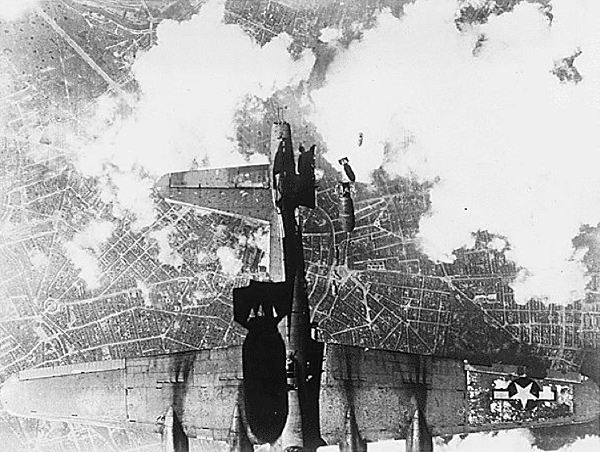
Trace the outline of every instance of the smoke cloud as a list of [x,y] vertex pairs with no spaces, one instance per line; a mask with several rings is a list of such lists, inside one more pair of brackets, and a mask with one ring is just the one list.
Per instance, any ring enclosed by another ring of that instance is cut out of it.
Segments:
[[[448,444],[436,443],[434,447],[435,452],[480,452],[484,450],[491,452],[539,452],[543,451],[534,445],[534,440],[530,432],[525,429],[499,431],[495,433],[479,433],[469,434],[463,439],[455,435]],[[586,436],[560,449],[559,452],[596,452],[600,446],[600,437],[594,436]],[[369,443],[367,448],[368,452],[404,452],[406,448],[404,439],[399,441],[383,441],[375,443]],[[332,452],[340,449],[336,446],[328,446],[317,449],[321,452]]]
[[138,214],[138,227],[147,226],[154,216],[149,204],[139,201],[148,200],[152,182],[164,173],[191,169],[198,166],[225,166],[245,163],[235,138],[236,127],[235,118],[238,111],[245,107],[256,110],[257,114],[263,113],[263,101],[280,89],[295,85],[308,78],[315,60],[311,52],[304,52],[297,59],[292,58],[287,49],[292,41],[288,35],[282,34],[262,47],[236,25],[223,23],[224,1],[212,1],[202,6],[198,14],[187,22],[164,21],[157,28],[157,45],[148,51],[140,54],[133,66],[133,71],[143,93],[132,118],[121,119],[117,101],[104,100],[99,103],[96,125],[89,126],[102,136],[79,154],[77,166],[84,174],[106,178],[106,186],[115,190],[107,190],[107,197],[112,197],[123,207]]
[[183,257],[172,247],[169,239],[175,232],[175,228],[173,225],[169,225],[151,232],[148,235],[148,239],[155,240],[158,247],[158,255],[157,257],[159,262],[164,265],[169,265],[175,268],[180,268],[183,264]]
[[[600,138],[596,131],[600,120],[600,49],[597,44],[600,34],[600,4],[592,0],[553,0],[552,19],[535,3],[520,2],[512,12],[490,17],[485,24],[456,28],[457,1],[453,0],[419,0],[405,6],[405,15],[398,20],[387,11],[379,15],[375,28],[365,31],[362,39],[339,51],[330,66],[324,86],[311,94],[314,108],[312,119],[324,137],[331,162],[348,155],[359,180],[368,181],[370,171],[381,166],[392,174],[437,181],[431,192],[432,209],[420,223],[420,237],[424,251],[435,260],[452,261],[452,250],[472,244],[471,232],[485,229],[509,240],[509,257],[525,268],[513,286],[517,300],[523,301],[533,296],[546,297],[553,302],[564,303],[583,296],[586,280],[584,268],[570,243],[582,224],[597,224],[600,216],[594,207],[600,203],[600,180],[595,164]],[[363,144],[359,148],[356,137],[363,131]]]
[[340,39],[343,35],[342,30],[335,28],[329,27],[321,29],[319,40],[325,43],[331,43]]
[[0,0],[0,19],[7,20],[15,20],[19,18],[33,8],[38,1],[39,0]]
[[99,288],[102,273],[98,265],[98,258],[101,253],[101,246],[109,239],[113,232],[114,226],[110,221],[92,220],[83,230],[75,234],[71,240],[63,244],[66,254],[76,268],[80,270],[79,277],[85,282],[88,289],[93,290]]
[[149,307],[149,308],[153,306],[151,298],[152,289],[151,288],[146,282],[137,280],[137,287],[140,291],[144,302],[144,306]]
[[[542,450],[533,445],[534,440],[531,434],[528,430],[523,429],[519,430],[511,430],[501,431],[496,434],[490,433],[470,434],[466,438],[462,439],[456,435],[448,444],[438,446],[437,450],[441,452],[466,452],[486,450],[491,452],[502,451],[527,452],[538,452]],[[591,452],[600,446],[600,438],[588,436],[559,449],[560,452]]]
[[36,271],[43,271],[47,266],[49,262],[49,259],[47,255],[41,251],[37,249],[32,249],[28,254],[32,269]]
[[243,264],[242,260],[238,257],[236,251],[233,249],[225,246],[221,246],[216,251],[216,255],[221,267],[223,273],[230,276],[235,276],[241,271]]
[[183,258],[171,245],[169,238],[174,234],[175,230],[174,226],[170,225],[164,227],[161,229],[152,231],[148,234],[148,238],[157,242],[158,250],[158,261],[162,264],[171,266],[175,268],[180,268],[183,264]]

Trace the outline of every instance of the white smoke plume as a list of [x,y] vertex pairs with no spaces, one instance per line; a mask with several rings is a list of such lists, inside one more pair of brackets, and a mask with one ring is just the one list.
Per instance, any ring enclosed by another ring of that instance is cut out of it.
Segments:
[[144,176],[135,172],[125,172],[112,167],[109,173],[105,174],[100,178],[101,196],[105,202],[113,202],[113,213],[116,217],[121,218],[128,212],[134,212],[136,217],[132,225],[134,230],[139,230],[152,224],[156,218],[156,211],[154,202],[150,196],[151,191],[154,184],[152,178]]
[[33,248],[28,254],[32,269],[36,271],[44,271],[47,266],[49,262],[49,258],[45,253],[38,249]]
[[137,288],[140,292],[142,296],[142,298],[144,302],[144,306],[149,307],[149,308],[153,306],[152,303],[151,297],[152,289],[146,282],[139,280],[137,282]]
[[[494,452],[542,452],[542,450],[535,446],[533,437],[529,431],[525,429],[499,431],[495,433],[477,433],[469,434],[462,440],[457,434],[446,444],[436,442],[434,437],[434,451],[439,452],[479,452],[483,451]],[[600,436],[586,436],[560,449],[559,452],[596,452],[600,447]],[[368,443],[367,448],[368,452],[404,452],[406,448],[404,439],[399,441],[384,441],[373,443]],[[318,452],[331,452],[340,450],[337,446],[320,447]]]
[[[431,192],[432,210],[420,223],[420,236],[425,251],[434,259],[452,260],[452,251],[472,242],[471,232],[484,229],[508,238],[511,258],[526,269],[513,286],[520,302],[532,296],[547,297],[551,302],[565,303],[582,296],[586,281],[583,268],[570,243],[582,224],[596,224],[600,219],[600,178],[595,164],[600,143],[597,127],[600,122],[600,20],[600,2],[593,0],[553,0],[552,7],[553,21],[536,3],[520,2],[512,12],[490,17],[487,23],[459,30],[455,23],[458,3],[454,0],[419,0],[405,6],[405,15],[397,20],[388,11],[379,15],[376,27],[364,32],[363,39],[339,51],[329,70],[324,87],[311,94],[314,105],[313,120],[324,137],[331,162],[347,154],[359,179],[368,182],[370,171],[383,165],[390,173],[438,181]],[[565,72],[564,59],[574,56],[573,64],[581,77],[580,81],[556,74],[558,66]],[[360,148],[357,143],[359,131],[365,138]]]
[[27,13],[34,7],[38,0],[0,0],[0,19],[7,20],[15,20],[20,18]]
[[216,251],[216,255],[221,266],[222,272],[228,275],[233,276],[238,274],[241,270],[243,266],[243,262],[238,256],[236,250],[225,246],[221,246]]
[[86,283],[88,290],[93,290],[100,287],[102,273],[98,265],[98,258],[101,253],[101,247],[109,239],[113,232],[114,226],[110,221],[92,220],[83,230],[75,234],[71,240],[63,244],[67,255],[75,267],[80,270],[79,277]]
[[[209,1],[191,20],[182,22],[164,21],[157,28],[157,45],[148,51],[140,54],[133,66],[133,71],[143,94],[131,119],[119,122],[116,107],[105,101],[99,104],[98,131],[103,130],[102,138],[79,155],[77,166],[85,174],[108,177],[117,185],[114,175],[128,174],[129,179],[140,183],[128,184],[128,196],[137,191],[136,199],[149,198],[148,182],[168,172],[189,170],[195,165],[225,166],[244,163],[243,156],[237,151],[235,115],[241,107],[262,108],[263,103],[252,100],[265,100],[278,90],[295,85],[308,78],[315,60],[314,55],[308,50],[295,59],[287,51],[292,39],[285,34],[276,37],[262,47],[237,25],[223,23],[224,1]],[[141,213],[142,218],[146,218],[149,210],[146,206]],[[135,211],[135,206],[122,202],[126,208]],[[148,225],[143,220],[139,226]]]
[[175,231],[173,226],[169,225],[162,228],[162,229],[153,231],[148,234],[148,238],[157,242],[159,252],[157,257],[160,263],[162,264],[171,266],[175,268],[180,268],[183,264],[183,257],[171,245],[169,238]]
[[[496,434],[490,433],[471,434],[462,440],[459,436],[455,436],[448,444],[440,445],[435,449],[441,452],[472,452],[485,450],[491,452],[509,451],[514,452],[540,452],[543,450],[533,445],[534,440],[531,434],[528,430],[523,429],[519,430],[511,430],[501,431]],[[587,436],[558,450],[561,452],[591,452],[597,450],[600,446],[600,438],[596,436]]]
[[320,30],[319,40],[325,43],[333,43],[341,38],[343,34],[341,29],[330,27],[326,27]]

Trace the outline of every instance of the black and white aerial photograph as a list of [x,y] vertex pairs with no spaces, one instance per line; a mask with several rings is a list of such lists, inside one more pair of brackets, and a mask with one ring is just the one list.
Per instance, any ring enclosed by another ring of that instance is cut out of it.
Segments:
[[0,452],[596,452],[600,450],[600,0],[0,0]]

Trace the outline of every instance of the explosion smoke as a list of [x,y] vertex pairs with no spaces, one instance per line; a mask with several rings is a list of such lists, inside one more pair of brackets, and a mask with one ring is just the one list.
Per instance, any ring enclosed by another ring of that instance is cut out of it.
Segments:
[[[538,4],[522,2],[501,16],[490,16],[485,24],[456,27],[457,3],[453,0],[419,0],[405,7],[405,15],[397,20],[388,11],[380,14],[375,28],[365,31],[362,41],[352,43],[347,50],[340,49],[328,72],[325,86],[313,93],[314,120],[330,150],[327,156],[333,163],[342,155],[349,156],[360,180],[368,180],[370,171],[382,165],[390,173],[438,181],[431,192],[432,211],[420,221],[420,236],[423,248],[432,259],[450,261],[454,249],[472,244],[471,232],[484,229],[509,239],[511,259],[526,269],[513,285],[517,299],[523,301],[534,295],[564,304],[582,296],[586,282],[584,268],[570,243],[582,224],[597,224],[600,217],[592,208],[600,203],[600,181],[594,163],[600,143],[596,130],[600,120],[600,52],[597,44],[600,30],[600,3],[589,0],[554,0],[552,23]],[[581,79],[574,83],[556,76],[556,67],[575,54],[574,64]],[[364,132],[365,141],[360,150],[354,141],[359,130]]]
[[[456,435],[446,445],[440,442],[436,443],[434,450],[438,452],[479,452],[483,450],[494,452],[540,452],[544,450],[535,446],[532,434],[526,429],[505,430],[495,433],[472,433],[463,438]],[[592,452],[597,450],[600,445],[600,438],[596,436],[587,436],[561,448],[558,452]],[[369,443],[368,448],[369,452],[403,452],[405,448],[405,440],[399,441],[384,441],[376,443]],[[320,447],[318,452],[327,452],[338,450],[337,446]]]
[[38,1],[39,0],[0,0],[0,19],[7,20],[15,20],[19,18],[33,8]]
[[85,283],[89,290],[99,289],[102,273],[98,265],[98,258],[101,253],[101,248],[113,233],[114,225],[108,221],[98,220],[91,220],[82,231],[76,233],[71,240],[63,244],[66,254],[73,264],[75,268],[79,270],[79,276]]
[[[116,200],[121,206],[138,213],[138,227],[148,226],[154,217],[149,195],[152,181],[164,173],[191,169],[198,161],[213,166],[233,165],[245,163],[235,141],[235,114],[250,99],[265,100],[278,90],[295,85],[308,78],[314,62],[313,53],[305,52],[293,60],[287,49],[292,39],[283,33],[262,47],[237,25],[223,23],[224,1],[211,1],[204,5],[196,16],[185,22],[165,21],[158,26],[158,45],[140,55],[132,67],[142,92],[142,97],[133,118],[122,123],[115,122],[97,143],[88,147],[79,155],[78,168],[85,174],[107,178],[107,197]],[[106,122],[106,115],[118,112],[109,103],[101,102],[98,122]],[[262,102],[249,102],[256,108],[261,108]]]

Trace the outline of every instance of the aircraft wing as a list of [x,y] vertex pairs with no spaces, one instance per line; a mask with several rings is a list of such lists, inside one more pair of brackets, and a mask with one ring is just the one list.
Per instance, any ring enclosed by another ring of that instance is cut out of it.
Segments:
[[281,282],[285,280],[283,257],[283,226],[274,204],[272,188],[271,164],[258,164],[231,167],[213,168],[181,172],[169,173],[161,177],[155,186],[157,193],[168,202],[239,218],[252,223],[256,223],[270,227],[269,266],[268,272],[273,282]]
[[[553,375],[537,383],[540,390],[534,394],[536,407],[527,407],[532,395],[512,397],[509,386],[515,379],[511,368],[490,368],[469,365],[460,360],[408,354],[326,343],[319,392],[320,435],[329,444],[345,443],[350,435],[356,435],[368,441],[405,438],[414,423],[414,398],[418,398],[432,436],[531,426],[564,425],[593,419],[600,413],[599,390],[596,384],[577,375]],[[4,384],[0,398],[4,409],[13,415],[98,425],[127,427],[161,431],[170,408],[176,413],[186,435],[193,439],[231,443],[242,430],[245,406],[241,345],[227,348],[35,369],[20,372]]]
[[161,432],[170,407],[175,412],[188,437],[227,442],[239,416],[238,406],[241,401],[240,389],[242,384],[242,346],[148,357],[94,362],[22,371],[7,381],[3,387],[1,396],[3,408],[12,415],[92,425],[139,429]]
[[[516,391],[509,392],[509,386],[518,380],[518,367],[502,365],[491,367],[470,365],[461,360],[370,349],[334,344],[326,344],[324,370],[321,380],[320,410],[321,434],[328,444],[341,443],[350,433],[349,418],[353,418],[361,438],[371,441],[405,438],[412,427],[414,408],[413,396],[418,400],[431,435],[436,436],[515,428],[570,424],[590,421],[600,413],[600,392],[597,385],[590,380],[585,380],[578,374],[550,373],[546,379],[535,382],[540,391],[535,391],[532,384],[530,396],[524,394],[529,382],[520,381],[522,396]],[[531,406],[520,402],[529,397]]]

